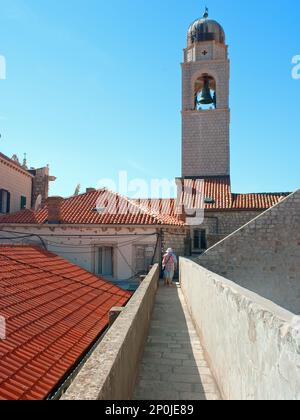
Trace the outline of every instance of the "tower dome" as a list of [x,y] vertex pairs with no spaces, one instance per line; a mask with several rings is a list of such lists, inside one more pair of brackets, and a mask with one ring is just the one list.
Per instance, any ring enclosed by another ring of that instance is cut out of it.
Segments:
[[188,46],[190,46],[197,42],[215,41],[219,43],[225,44],[225,33],[222,27],[219,23],[214,20],[209,19],[208,9],[206,8],[203,18],[198,19],[189,27],[188,34]]

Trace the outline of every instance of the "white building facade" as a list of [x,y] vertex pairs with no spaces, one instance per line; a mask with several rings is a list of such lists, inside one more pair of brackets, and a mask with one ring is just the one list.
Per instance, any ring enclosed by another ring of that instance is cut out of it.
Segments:
[[156,214],[142,206],[138,206],[126,198],[105,190],[93,190],[88,193],[66,199],[55,197],[49,198],[46,206],[38,211],[24,210],[15,214],[0,217],[0,243],[4,244],[13,242],[40,246],[101,277],[111,280],[130,280],[148,272],[150,266],[161,261],[162,253],[171,246],[177,254],[182,255],[187,253],[186,245],[188,231],[183,221],[176,217]]

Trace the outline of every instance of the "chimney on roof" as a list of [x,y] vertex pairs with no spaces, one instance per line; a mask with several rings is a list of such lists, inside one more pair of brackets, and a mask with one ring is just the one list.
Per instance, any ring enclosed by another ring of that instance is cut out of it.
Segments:
[[89,187],[91,188],[86,188],[86,193],[89,193],[94,192],[97,190],[95,188]]
[[64,200],[62,197],[56,196],[52,196],[54,197],[50,197],[47,199],[48,211],[48,223],[51,224],[60,224],[62,221],[62,216],[61,212],[62,208],[62,204]]

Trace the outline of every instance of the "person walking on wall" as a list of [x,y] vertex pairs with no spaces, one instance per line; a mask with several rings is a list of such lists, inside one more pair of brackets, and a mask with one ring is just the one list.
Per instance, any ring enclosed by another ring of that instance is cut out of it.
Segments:
[[163,258],[162,266],[163,268],[163,272],[164,282],[165,286],[169,286],[169,287],[173,284],[173,280],[175,272],[177,268],[177,258],[174,252],[173,253],[173,249],[169,248]]

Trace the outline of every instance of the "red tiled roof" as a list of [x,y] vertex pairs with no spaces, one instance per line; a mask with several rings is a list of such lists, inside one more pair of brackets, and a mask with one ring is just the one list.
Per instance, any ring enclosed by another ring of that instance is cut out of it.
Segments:
[[[186,209],[200,209],[204,206],[205,210],[211,211],[236,210],[266,210],[278,203],[285,197],[289,195],[290,193],[232,194],[230,181],[229,177],[206,178],[202,184],[201,181],[188,179],[184,181],[184,191],[180,197],[181,203],[184,203]],[[149,209],[153,209],[163,214],[168,214],[176,217],[177,207],[176,199],[142,199],[140,200],[134,200],[135,203]],[[205,201],[203,204],[203,198]]]
[[172,217],[177,217],[176,199],[135,199],[135,200],[131,200],[137,205],[154,212],[163,215],[168,215]]
[[[94,224],[117,225],[121,224],[130,225],[162,225],[183,226],[184,222],[178,217],[177,203],[175,199],[149,199],[131,200],[120,195],[106,190],[99,190],[62,200],[62,224]],[[203,208],[203,196],[205,200],[204,208],[209,211],[240,210],[266,210],[279,202],[290,193],[241,194],[231,194],[230,177],[206,178],[202,184],[199,180],[185,180],[185,189],[180,199],[187,209]],[[24,210],[14,214],[0,216],[0,224],[47,224],[48,212],[47,206],[38,211]],[[105,209],[102,213],[97,212],[95,207]]]
[[[95,224],[116,225],[120,224],[133,225],[167,225],[184,226],[183,222],[173,215],[163,214],[150,210],[142,206],[139,206],[132,201],[118,194],[105,190],[99,190],[62,200],[62,223],[67,224]],[[24,210],[14,214],[0,216],[0,223],[35,224],[43,224],[47,222],[48,214],[47,206],[38,211]],[[96,207],[100,209],[105,209],[102,213],[96,212]]]
[[266,210],[272,207],[280,202],[283,198],[287,197],[291,193],[256,193],[252,194],[232,194],[232,202],[231,209],[245,209],[252,210],[250,209],[259,210]]
[[130,299],[130,294],[53,254],[35,247],[23,246],[0,245],[0,315],[6,319],[7,339],[0,341],[0,400],[32,399],[37,400],[46,398],[63,378],[75,365],[108,324],[108,312],[114,306],[122,306]]
[[[184,185],[183,192],[177,203],[177,199],[147,199],[133,200],[133,202],[150,210],[158,212],[162,214],[167,214],[176,217],[178,210],[178,204],[179,202],[184,204],[186,209],[200,209],[204,206],[206,210],[213,209],[227,209],[231,208],[231,199],[230,182],[229,178],[211,178],[206,180],[202,183],[197,180],[190,180],[188,179],[184,181]],[[203,198],[209,198],[213,199],[213,204],[207,204],[203,203]]]
[[[231,208],[231,202],[232,196],[231,194],[230,177],[218,178],[207,178],[202,181],[196,180],[184,180],[184,190],[181,199],[189,209],[196,208],[202,208],[204,204],[204,208],[207,210],[222,210]],[[203,203],[203,198],[204,199],[211,199],[212,203]]]

